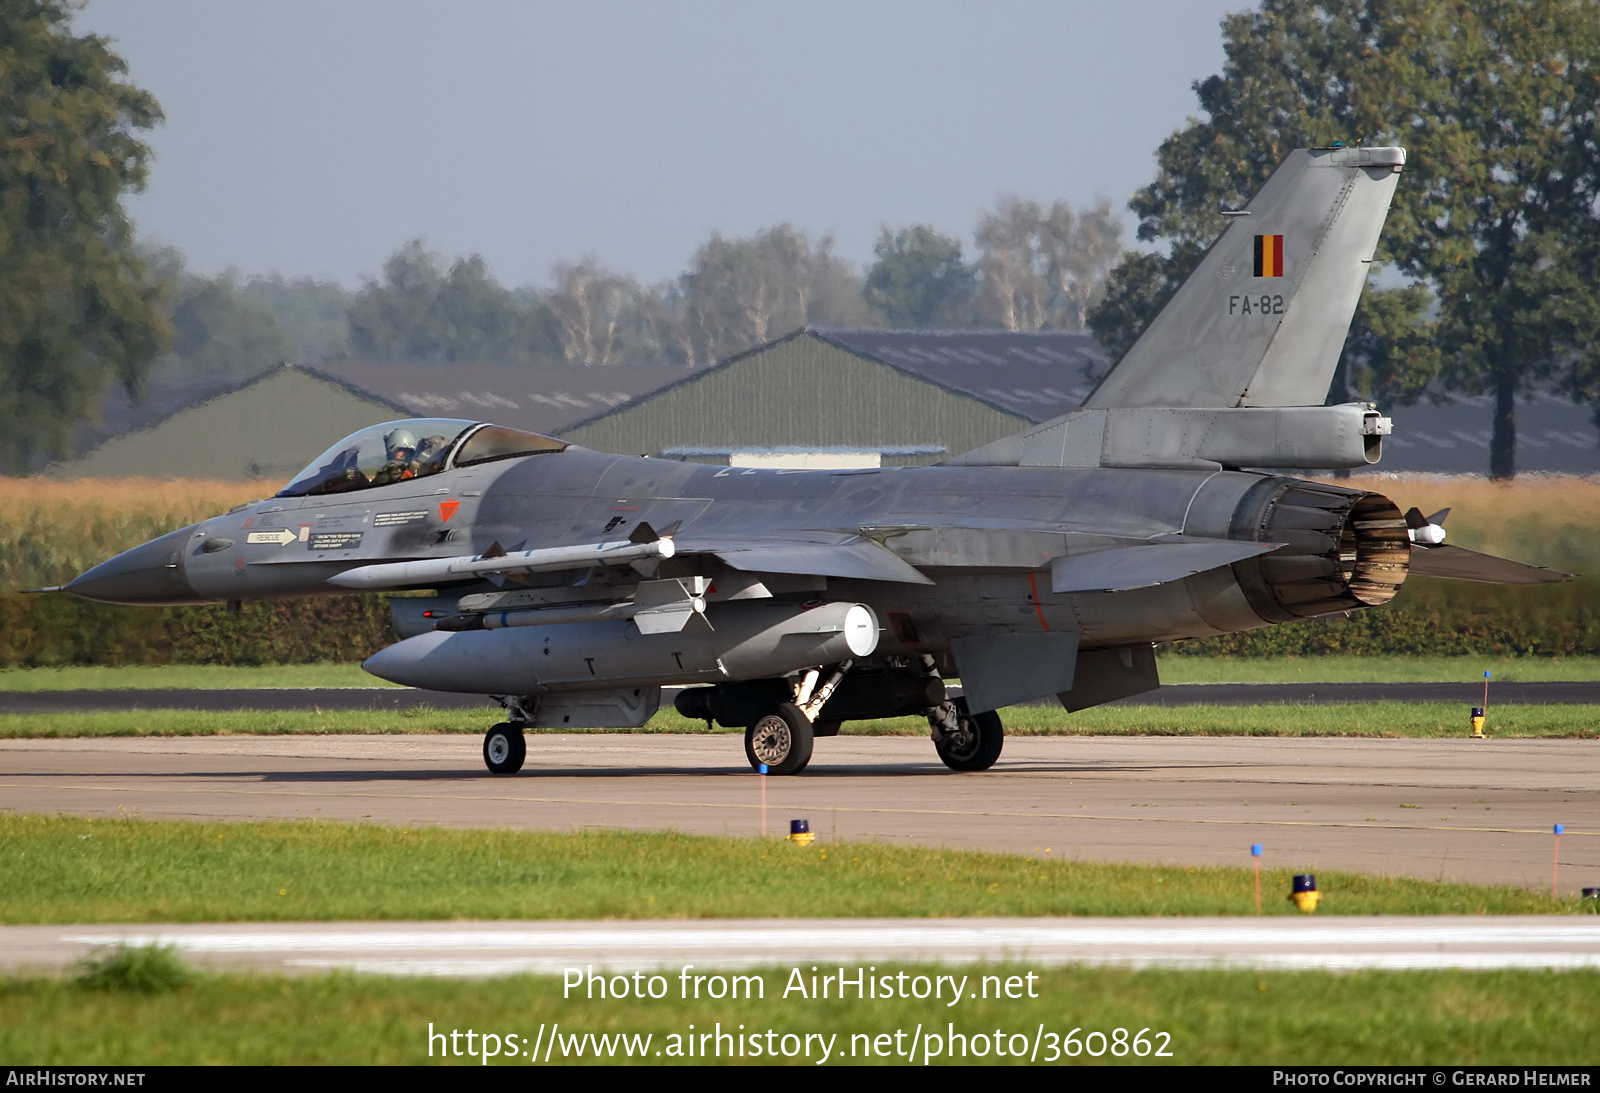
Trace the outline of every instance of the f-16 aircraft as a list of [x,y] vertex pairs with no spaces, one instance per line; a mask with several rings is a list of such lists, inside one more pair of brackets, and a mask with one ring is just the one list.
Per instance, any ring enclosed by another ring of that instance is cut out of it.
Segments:
[[1304,480],[1285,472],[1371,466],[1392,426],[1372,403],[1322,405],[1406,157],[1398,146],[1295,150],[1227,226],[1192,275],[1077,410],[937,465],[849,471],[745,469],[609,454],[484,422],[428,418],[371,426],[336,443],[273,497],[165,535],[88,570],[64,590],[107,603],[173,605],[375,591],[425,593],[392,599],[398,642],[364,662],[369,673],[409,686],[494,696],[508,713],[483,741],[488,770],[509,775],[524,765],[526,727],[638,727],[656,713],[663,686],[683,686],[674,703],[684,715],[744,729],[747,761],[773,774],[797,774],[844,721],[925,714],[938,757],[958,772],[989,769],[1002,752],[1001,707],[1055,697],[1071,712],[1157,688],[1154,645],[1382,606],[1411,574],[1519,584],[1568,576],[1444,544],[1443,512],[1428,518],[1375,492]]

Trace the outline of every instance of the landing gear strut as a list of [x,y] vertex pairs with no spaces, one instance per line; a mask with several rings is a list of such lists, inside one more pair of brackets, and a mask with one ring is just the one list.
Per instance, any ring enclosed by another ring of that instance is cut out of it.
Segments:
[[758,770],[765,764],[768,774],[785,775],[800,773],[811,760],[815,736],[837,735],[838,721],[816,721],[818,715],[852,666],[853,661],[847,660],[838,664],[828,680],[820,686],[821,669],[810,669],[794,682],[794,701],[780,703],[774,711],[759,718],[746,728],[745,751],[751,766]]
[[929,718],[935,748],[941,760],[953,770],[966,772],[987,770],[999,758],[1003,745],[1003,724],[995,711],[970,714],[964,697],[955,699],[931,710]]

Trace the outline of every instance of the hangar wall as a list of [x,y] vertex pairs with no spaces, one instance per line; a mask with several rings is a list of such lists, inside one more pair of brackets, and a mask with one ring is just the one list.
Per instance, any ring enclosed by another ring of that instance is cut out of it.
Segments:
[[561,432],[561,438],[594,450],[656,456],[673,447],[774,448],[778,447],[864,449],[906,446],[943,447],[944,454],[922,456],[884,455],[884,465],[924,464],[977,447],[1028,426],[1030,421],[840,348],[804,331],[797,335],[748,352]]
[[262,379],[180,411],[148,427],[113,437],[74,461],[53,465],[46,473],[59,477],[115,478],[133,476],[164,478],[264,479],[285,481],[339,438],[368,425],[407,416],[403,410],[379,400],[363,398],[350,389],[291,367],[268,372]]

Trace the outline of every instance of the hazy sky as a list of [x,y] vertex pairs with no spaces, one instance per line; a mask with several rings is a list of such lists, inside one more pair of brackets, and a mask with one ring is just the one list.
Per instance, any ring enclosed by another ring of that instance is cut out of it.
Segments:
[[676,275],[711,230],[740,236],[785,220],[810,233],[831,233],[841,255],[867,263],[880,227],[926,222],[969,243],[978,213],[1001,193],[1085,203],[1102,194],[1120,206],[1153,176],[1155,147],[1197,109],[1191,83],[1221,69],[1220,17],[1244,0],[804,2],[424,2],[389,0],[91,0],[74,27],[114,38],[135,82],[159,98],[168,120],[148,138],[156,153],[148,190],[129,202],[143,238],[178,245],[198,273],[226,268],[334,278],[353,286],[407,238],[418,236],[447,257],[478,251],[506,284],[547,283],[552,263],[590,255],[648,282]]

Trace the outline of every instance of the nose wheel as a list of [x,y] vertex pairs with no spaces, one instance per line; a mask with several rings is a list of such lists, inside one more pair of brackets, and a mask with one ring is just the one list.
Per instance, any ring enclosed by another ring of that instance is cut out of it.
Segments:
[[495,725],[485,736],[483,747],[484,760],[489,771],[496,774],[513,774],[520,770],[525,760],[526,744],[522,723],[507,722]]

